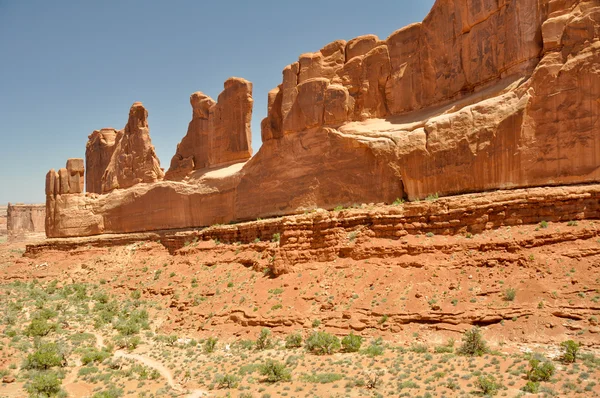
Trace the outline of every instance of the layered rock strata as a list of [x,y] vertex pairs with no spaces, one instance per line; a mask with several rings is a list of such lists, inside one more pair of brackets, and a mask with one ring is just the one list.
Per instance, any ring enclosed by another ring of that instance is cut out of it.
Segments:
[[[174,180],[132,186],[116,184],[99,198],[65,194],[53,209],[50,236],[57,237],[195,227],[299,212],[319,207],[326,208],[357,203],[390,203],[399,197],[414,200],[436,194],[440,196],[509,188],[600,182],[600,6],[596,0],[508,0],[499,2],[479,0],[438,0],[424,21],[404,28],[382,40],[372,35],[330,43],[316,53],[305,54],[283,70],[282,83],[268,94],[268,117],[262,121],[263,146],[248,162],[243,138],[249,131],[249,84],[233,78],[217,103],[199,93],[191,97],[194,114],[188,133],[179,145],[169,172]],[[109,168],[117,169],[121,161],[115,150]],[[220,145],[209,144],[213,137],[220,137]]]

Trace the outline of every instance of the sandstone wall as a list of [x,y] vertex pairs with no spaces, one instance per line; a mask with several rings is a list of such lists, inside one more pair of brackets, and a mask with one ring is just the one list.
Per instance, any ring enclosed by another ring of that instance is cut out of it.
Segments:
[[[142,161],[133,161],[125,145],[118,144],[103,178],[105,196],[86,196],[61,189],[70,172],[65,169],[54,181],[61,181],[59,195],[49,195],[48,236],[60,237],[194,227],[245,220],[358,203],[391,203],[395,198],[422,199],[432,194],[445,195],[523,187],[600,182],[600,6],[596,0],[438,0],[424,22],[402,28],[383,41],[372,35],[331,43],[316,53],[305,54],[283,70],[282,83],[268,94],[268,116],[262,122],[263,145],[255,156],[248,160],[251,84],[240,79],[229,79],[217,103],[199,92],[191,97],[194,118],[172,161],[167,177],[176,181],[162,181],[152,149]],[[145,109],[134,104],[125,132],[146,138],[139,147],[148,148],[149,141]]]
[[46,206],[42,204],[26,205],[28,204],[9,204],[7,208],[7,222],[8,240],[11,242],[35,239],[43,239],[45,236],[45,224]]
[[252,83],[240,78],[230,78],[224,84],[224,90],[219,96],[217,102],[199,91],[191,95],[190,102],[193,110],[192,119],[189,125],[187,134],[178,145],[176,153],[173,157],[166,178],[172,180],[180,180],[188,176],[192,171],[218,167],[248,160],[252,156],[251,137],[251,116],[253,107],[252,90]]
[[102,178],[104,173],[108,167],[111,159],[116,147],[116,139],[119,132],[111,128],[104,128],[106,129],[96,130],[88,137],[88,141],[86,145],[85,166],[87,171],[86,178],[86,192],[93,193],[102,194]]
[[103,193],[109,192],[115,189],[125,189],[140,183],[151,183],[161,180],[164,176],[164,172],[160,167],[160,163],[150,140],[148,121],[148,112],[140,102],[136,102],[131,106],[127,124],[124,129],[116,133],[114,150],[107,166],[103,173],[101,180]]
[[7,207],[5,206],[0,206],[0,237],[6,237],[7,235]]

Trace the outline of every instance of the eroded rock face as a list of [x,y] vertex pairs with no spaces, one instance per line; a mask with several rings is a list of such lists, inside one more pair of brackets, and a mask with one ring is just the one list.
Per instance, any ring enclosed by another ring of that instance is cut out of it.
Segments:
[[93,193],[102,194],[102,177],[109,164],[115,149],[116,139],[118,131],[111,128],[104,128],[106,129],[96,130],[88,137],[88,141],[86,145],[86,155],[85,159],[87,172],[86,177],[86,192]]
[[[396,31],[384,41],[373,35],[360,36],[347,42],[339,41],[331,43],[316,53],[302,54],[298,62],[284,68],[281,105],[269,107],[268,121],[264,122],[272,130],[265,138],[282,136],[276,129],[281,128],[284,135],[314,127],[314,123],[298,124],[305,112],[302,106],[295,106],[296,102],[307,102],[307,97],[297,98],[303,83],[311,79],[326,79],[329,83],[345,86],[353,98],[352,109],[345,120],[336,122],[356,121],[395,115],[458,99],[481,89],[509,75],[530,72],[538,61],[542,49],[541,24],[548,6],[541,0],[509,0],[501,2],[484,0],[438,0],[424,21]],[[321,90],[312,91],[312,102],[322,102]],[[553,32],[554,41],[558,35],[556,24],[545,29]]]
[[[250,156],[243,145],[249,129],[250,85],[236,80],[227,87],[217,103],[201,93],[192,95],[193,120],[172,161],[169,177],[186,183],[165,181],[135,186],[98,197],[59,194],[70,188],[70,170],[50,171],[46,191],[57,195],[49,212],[54,218],[51,236],[76,236],[107,232],[132,232],[201,226],[359,203],[393,202],[396,198],[413,199],[499,189],[600,182],[600,6],[597,1],[546,0],[438,0],[425,20],[394,32],[386,41],[367,35],[345,42],[337,40],[316,53],[305,54],[284,69],[282,83],[268,94],[268,116],[262,122],[263,145],[255,156],[243,164]],[[210,170],[215,165],[223,166],[219,171]]]
[[6,221],[8,240],[14,242],[35,239],[43,239],[45,228],[45,216],[46,208],[44,204],[13,204],[9,203],[7,208]]
[[251,83],[241,78],[229,78],[224,85],[224,90],[219,96],[217,102],[201,92],[193,93],[190,99],[193,111],[192,120],[189,125],[187,134],[178,145],[176,153],[173,157],[165,178],[172,180],[181,180],[187,176],[193,171],[217,167],[248,160],[252,156],[251,137],[251,119],[253,104]]
[[135,102],[130,109],[128,122],[123,131],[117,132],[115,148],[109,163],[102,177],[102,192],[106,193],[116,189],[124,189],[140,183],[150,183],[158,181],[164,177],[164,173],[160,166],[160,162],[156,154],[149,135],[148,119],[148,112],[140,102]]

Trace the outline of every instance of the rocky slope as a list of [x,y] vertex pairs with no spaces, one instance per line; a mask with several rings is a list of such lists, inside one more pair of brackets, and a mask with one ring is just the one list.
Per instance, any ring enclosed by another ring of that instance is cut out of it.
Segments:
[[[188,133],[179,146],[166,176],[182,182],[164,181],[155,166],[148,178],[129,178],[128,183],[112,185],[101,197],[72,194],[48,195],[48,237],[62,237],[194,227],[359,203],[391,203],[397,198],[416,199],[498,189],[598,182],[600,177],[600,7],[595,0],[520,0],[494,1],[438,0],[423,22],[404,27],[383,41],[372,35],[330,43],[315,53],[305,54],[283,70],[283,83],[269,93],[268,117],[262,123],[263,145],[255,156],[241,164],[249,155],[249,112],[252,105],[250,84],[237,78],[236,92],[228,83],[218,103],[199,95],[191,97],[194,114]],[[126,163],[131,174],[147,175],[140,162]],[[117,169],[128,159],[113,155],[108,170]],[[145,161],[158,162],[152,155]]]
[[341,335],[351,330],[372,335],[410,336],[414,331],[432,333],[436,330],[461,332],[474,325],[489,327],[487,334],[516,342],[540,342],[557,341],[571,337],[592,345],[597,344],[600,284],[597,269],[600,258],[600,185],[582,187],[550,188],[471,195],[386,206],[361,206],[333,211],[318,211],[296,216],[196,230],[49,240],[27,246],[26,257],[13,260],[14,265],[2,269],[2,279],[31,278],[88,281],[107,280],[105,287],[125,293],[139,289],[145,298],[162,301],[170,309],[162,327],[165,332],[193,331],[204,335],[253,333],[260,327],[269,327],[279,332],[310,328],[316,320],[327,330]]

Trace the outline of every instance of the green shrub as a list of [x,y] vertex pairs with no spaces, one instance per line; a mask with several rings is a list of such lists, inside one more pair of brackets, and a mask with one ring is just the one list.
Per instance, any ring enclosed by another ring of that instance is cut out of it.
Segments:
[[64,365],[64,354],[60,348],[56,343],[41,343],[36,347],[36,351],[28,355],[25,361],[24,366],[25,369],[29,369],[46,370],[53,367],[58,367]]
[[555,366],[550,362],[546,361],[542,363],[537,359],[531,359],[529,362],[530,368],[527,374],[527,379],[533,382],[545,381],[549,381],[553,375],[555,371]]
[[114,386],[112,386],[106,390],[102,391],[99,392],[93,395],[92,398],[118,398],[122,396],[123,396],[123,390]]
[[504,295],[504,300],[507,301],[514,301],[514,300],[516,296],[516,290],[513,288],[509,288],[505,290]]
[[132,350],[136,348],[141,343],[141,339],[139,336],[135,336],[118,334],[112,339],[117,347],[122,349],[124,348],[128,350]]
[[265,377],[265,381],[272,383],[282,381],[291,381],[291,372],[286,368],[285,364],[275,361],[271,359],[267,359],[264,363],[260,365],[259,370],[260,374]]
[[52,331],[56,329],[56,324],[48,323],[47,319],[43,318],[33,318],[30,324],[25,328],[24,332],[27,336],[34,337],[42,337],[48,335]]
[[473,327],[472,329],[465,332],[462,339],[463,343],[458,350],[458,354],[462,355],[471,356],[481,356],[488,352],[487,345],[482,336],[481,331],[478,327]]
[[81,359],[82,363],[85,365],[95,362],[99,363],[111,356],[111,353],[105,350],[99,350],[95,348],[87,348],[83,353]]
[[285,347],[289,349],[290,348],[298,348],[302,346],[302,335],[299,333],[293,333],[289,335],[288,335],[285,340]]
[[485,395],[492,396],[497,394],[498,390],[502,387],[496,380],[494,376],[490,375],[480,375],[475,381],[475,386]]
[[536,394],[539,392],[540,382],[528,381],[524,387],[523,386],[522,391],[532,394]]
[[542,221],[541,221],[539,225],[541,227],[539,228],[544,228],[544,229],[548,227],[548,222],[544,220]]
[[454,351],[455,340],[451,338],[450,338],[445,345],[435,347],[434,350],[435,353],[453,353]]
[[270,338],[271,331],[267,328],[263,328],[260,333],[255,345],[257,350],[263,350],[271,348],[273,344],[271,339]]
[[114,328],[118,331],[123,335],[128,336],[133,335],[139,333],[140,329],[140,325],[136,322],[135,321],[130,319],[126,320],[121,319],[115,323]]
[[277,233],[273,234],[272,238],[272,242],[280,242],[280,233]]
[[215,381],[219,389],[229,389],[236,388],[238,385],[239,380],[235,375],[227,374],[225,375],[217,375]]
[[213,353],[216,349],[216,347],[218,339],[213,337],[210,337],[205,341],[204,346],[204,352],[208,354]]
[[308,337],[305,344],[306,349],[310,352],[315,354],[320,355],[332,354],[340,349],[340,343],[339,339],[335,336],[328,333],[321,331],[317,331],[319,332],[315,332]]
[[572,340],[561,342],[561,346],[563,350],[562,360],[567,363],[573,363],[576,361],[578,352],[579,350],[580,344]]
[[341,343],[344,351],[349,353],[352,352],[357,352],[360,350],[363,340],[364,339],[360,336],[354,335],[351,331],[351,333],[343,338]]
[[377,356],[383,355],[384,348],[383,346],[383,342],[381,338],[372,341],[370,345],[364,350],[363,349],[362,354],[372,357]]
[[301,381],[312,383],[318,383],[323,384],[335,382],[343,379],[343,375],[334,373],[314,373],[309,375],[305,374],[300,377]]
[[61,385],[62,381],[59,377],[58,373],[52,371],[38,372],[26,383],[25,388],[31,397],[53,397],[58,396],[61,392]]

